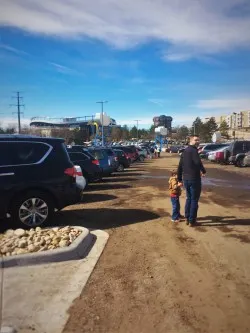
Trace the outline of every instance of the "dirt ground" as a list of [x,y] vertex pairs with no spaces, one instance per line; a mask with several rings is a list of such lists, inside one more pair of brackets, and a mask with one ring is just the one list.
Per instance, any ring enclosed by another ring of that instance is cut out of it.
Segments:
[[[207,163],[207,175],[200,203],[199,218],[199,226],[190,229],[185,223],[173,224],[170,220],[171,207],[167,189],[169,170],[177,165],[178,157],[164,154],[161,159],[147,161],[111,178],[107,178],[103,183],[90,185],[84,197],[85,203],[71,207],[58,214],[62,224],[67,223],[82,225],[90,228],[107,230],[110,235],[109,241],[93,273],[80,297],[76,299],[70,310],[70,316],[63,333],[83,332],[124,333],[136,332],[145,333],[183,333],[196,332],[211,333],[250,332],[250,191],[250,169],[239,169],[232,166],[224,167]],[[184,207],[185,194],[183,193],[181,201]]]

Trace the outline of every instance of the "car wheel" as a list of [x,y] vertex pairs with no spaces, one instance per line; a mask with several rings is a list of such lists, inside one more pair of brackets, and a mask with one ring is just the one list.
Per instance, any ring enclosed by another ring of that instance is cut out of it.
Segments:
[[236,166],[239,167],[244,167],[245,166],[244,163],[244,158],[242,157],[243,158],[239,158],[236,162]]
[[139,161],[142,162],[146,159],[145,158],[142,154],[140,157],[139,155]]
[[124,166],[121,164],[120,163],[117,169],[118,172],[123,172],[124,170]]
[[43,192],[35,191],[30,191],[30,192],[23,194],[19,197],[15,199],[12,205],[11,214],[12,219],[15,224],[22,225],[27,227],[32,228],[39,226],[46,223],[53,215],[55,206],[51,196]]

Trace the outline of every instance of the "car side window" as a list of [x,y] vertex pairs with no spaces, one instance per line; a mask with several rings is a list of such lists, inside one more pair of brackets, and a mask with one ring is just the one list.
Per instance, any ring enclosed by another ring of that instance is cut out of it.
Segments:
[[95,151],[91,151],[91,153],[94,157],[96,159],[101,160],[105,158],[104,154],[102,154],[104,153],[98,150],[93,150]]
[[250,141],[247,141],[246,144],[246,149],[248,153],[250,150]]
[[70,152],[69,154],[71,161],[81,161],[90,159],[85,155],[86,154],[74,152]]
[[244,151],[244,147],[243,142],[237,142],[236,140],[234,147],[234,154],[236,154],[240,153]]
[[12,142],[0,142],[0,166],[7,166],[38,164],[46,155],[51,149],[50,145],[42,143],[30,142]]

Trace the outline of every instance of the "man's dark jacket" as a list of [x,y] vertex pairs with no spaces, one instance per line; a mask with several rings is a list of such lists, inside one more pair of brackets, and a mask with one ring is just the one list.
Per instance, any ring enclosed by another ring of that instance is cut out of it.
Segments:
[[201,178],[201,172],[205,175],[206,171],[202,163],[196,147],[191,145],[190,145],[183,151],[179,164],[177,174],[178,172],[178,181],[187,180],[200,180]]

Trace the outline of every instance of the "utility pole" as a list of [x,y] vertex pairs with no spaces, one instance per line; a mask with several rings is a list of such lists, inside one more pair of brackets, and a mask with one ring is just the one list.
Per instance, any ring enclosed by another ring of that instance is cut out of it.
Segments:
[[104,103],[108,103],[108,101],[98,101],[95,103],[101,104],[101,112],[102,110],[101,116],[102,130],[102,148],[104,145],[104,133],[103,118],[103,107]]
[[23,105],[25,104],[20,104],[20,100],[23,98],[20,96],[20,92],[17,92],[15,97],[11,97],[14,98],[17,100],[17,104],[11,105],[12,106],[16,106],[17,108],[17,112],[13,112],[12,114],[17,114],[18,116],[18,134],[22,133],[21,132],[21,119],[20,115],[24,113],[20,111],[20,108],[25,106]]
[[134,120],[137,124],[137,144],[138,142],[138,138],[139,140],[138,133],[138,125],[141,120],[137,120],[139,119],[135,120]]

